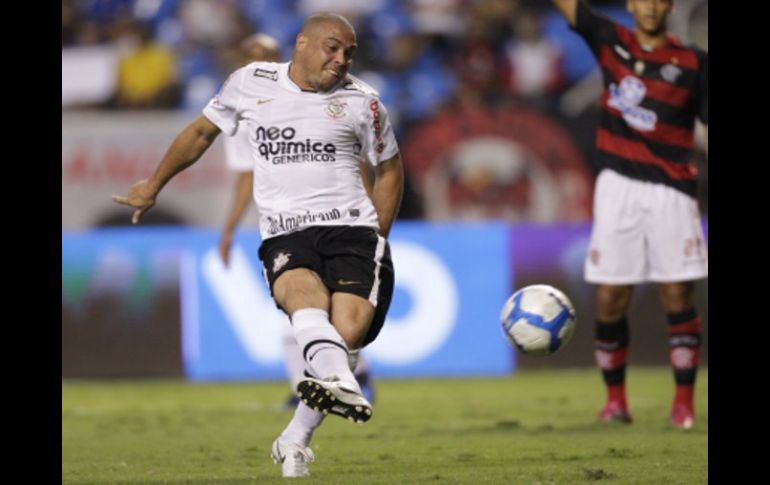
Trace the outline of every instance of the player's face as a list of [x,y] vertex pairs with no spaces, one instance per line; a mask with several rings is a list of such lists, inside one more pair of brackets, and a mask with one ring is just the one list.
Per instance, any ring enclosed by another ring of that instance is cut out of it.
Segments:
[[665,24],[667,16],[671,12],[673,0],[628,0],[627,5],[628,10],[634,17],[636,28],[648,35],[659,35],[665,31]]
[[300,41],[302,51],[299,59],[302,63],[307,82],[317,91],[324,92],[331,90],[341,82],[345,77],[352,64],[353,56],[357,47],[355,33],[343,24],[335,22],[326,22],[317,26],[306,34],[300,34],[305,36],[304,42]]

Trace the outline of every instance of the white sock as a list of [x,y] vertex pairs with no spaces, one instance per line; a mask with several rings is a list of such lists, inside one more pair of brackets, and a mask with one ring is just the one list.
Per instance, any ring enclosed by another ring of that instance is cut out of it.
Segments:
[[309,446],[314,431],[321,424],[324,419],[325,415],[319,412],[313,410],[303,403],[301,401],[296,408],[294,416],[284,431],[280,435],[281,441],[294,443],[298,443],[305,447]]
[[284,332],[282,339],[284,354],[287,376],[292,393],[296,394],[298,383],[305,378],[304,371],[306,367],[306,363],[299,348],[290,323],[288,319],[285,322]]
[[[355,376],[363,375],[367,373],[369,369],[368,361],[363,357],[365,356],[361,353],[361,349],[358,349],[355,351],[358,355],[354,362],[355,366],[353,368],[353,372]],[[350,351],[351,353],[354,351]]]
[[292,325],[299,349],[310,370],[321,379],[337,377],[343,381],[355,384],[355,379],[348,365],[348,350],[345,342],[330,322],[328,314],[324,309],[307,308],[296,311],[292,317]]
[[350,350],[349,348],[348,353],[348,365],[351,371],[355,376],[359,374],[358,370],[360,366],[361,358],[361,349]]

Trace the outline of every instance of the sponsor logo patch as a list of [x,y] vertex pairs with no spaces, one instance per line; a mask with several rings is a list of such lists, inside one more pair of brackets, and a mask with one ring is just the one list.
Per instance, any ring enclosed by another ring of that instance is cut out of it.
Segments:
[[377,153],[381,153],[384,149],[384,143],[381,136],[381,128],[379,108],[379,104],[377,100],[372,100],[369,105],[370,110],[372,114],[374,120],[373,125],[374,134],[376,142],[376,149]]
[[626,76],[621,81],[619,85],[614,84],[610,84],[609,88],[610,96],[607,102],[608,106],[620,111],[624,120],[633,128],[639,131],[654,131],[657,120],[657,114],[651,110],[639,106],[646,94],[646,86],[641,80],[633,76]]
[[261,77],[269,79],[273,81],[278,81],[278,72],[274,70],[269,70],[260,68],[256,68],[253,74],[253,76],[257,77]]

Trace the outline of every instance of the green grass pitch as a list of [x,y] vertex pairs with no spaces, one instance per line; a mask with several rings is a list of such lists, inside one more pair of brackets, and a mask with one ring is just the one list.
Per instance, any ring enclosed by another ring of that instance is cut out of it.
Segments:
[[[373,420],[360,426],[331,415],[317,432],[311,446],[316,454],[308,484],[552,484],[604,482],[614,484],[700,484],[708,482],[708,372],[702,368],[696,388],[696,425],[689,431],[671,429],[667,420],[674,380],[668,368],[630,368],[626,377],[634,424],[597,424],[595,417],[604,400],[604,389],[597,369],[520,371],[511,377],[478,379],[378,380]],[[289,388],[281,382],[191,383],[179,381],[120,381],[112,382],[62,382],[62,484],[213,484],[286,483],[269,457],[271,443],[290,419],[291,412],[279,410]]]

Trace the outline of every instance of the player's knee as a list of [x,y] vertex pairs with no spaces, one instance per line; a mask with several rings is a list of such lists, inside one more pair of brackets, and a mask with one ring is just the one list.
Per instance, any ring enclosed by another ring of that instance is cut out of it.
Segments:
[[694,303],[694,284],[691,282],[684,282],[682,283],[665,283],[660,285],[660,294],[665,313],[680,313],[692,307]]
[[609,322],[619,321],[626,313],[632,292],[632,286],[608,286],[602,285],[597,288],[597,317],[600,321]]
[[366,328],[356,325],[350,325],[340,324],[339,321],[333,321],[332,323],[337,331],[343,339],[349,350],[350,349],[359,349],[366,334]]

